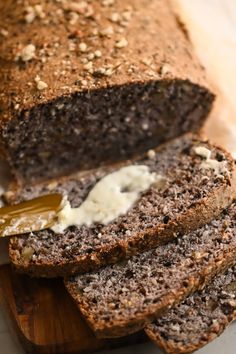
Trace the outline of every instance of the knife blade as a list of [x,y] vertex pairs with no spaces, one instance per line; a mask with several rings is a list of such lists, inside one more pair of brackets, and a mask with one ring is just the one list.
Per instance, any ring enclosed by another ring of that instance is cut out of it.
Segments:
[[39,231],[51,227],[55,223],[57,219],[57,215],[63,206],[62,199],[63,201],[63,196],[59,194],[55,193],[38,197],[31,200],[22,202],[18,204],[7,206],[0,208],[0,237],[3,237],[28,233],[35,231]]

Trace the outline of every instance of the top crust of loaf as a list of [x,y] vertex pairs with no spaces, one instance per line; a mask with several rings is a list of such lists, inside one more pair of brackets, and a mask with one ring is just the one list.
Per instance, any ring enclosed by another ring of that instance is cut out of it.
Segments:
[[[39,232],[12,238],[10,244],[10,258],[18,270],[37,276],[52,277],[84,272],[97,268],[105,264],[114,263],[121,259],[128,258],[132,255],[157,246],[167,242],[178,235],[195,229],[209,221],[231,203],[235,194],[234,175],[234,162],[228,153],[205,140],[190,134],[188,134],[164,145],[156,150],[155,158],[142,157],[130,163],[144,164],[150,167],[150,171],[156,172],[166,177],[166,184],[163,189],[158,189],[153,186],[146,192],[142,196],[126,215],[119,217],[108,225],[95,225],[89,228],[84,226],[78,227],[69,227],[62,235],[56,235],[50,230],[44,230]],[[15,200],[29,199],[42,194],[57,192],[68,195],[73,207],[80,205],[96,182],[109,171],[105,169],[99,169],[78,177],[73,177],[49,184],[30,187],[21,190]],[[195,153],[196,146],[204,146],[211,150],[213,158],[225,161],[227,167],[225,172],[220,176],[216,176],[213,170],[201,170],[202,158]],[[32,257],[26,260],[23,256],[25,247],[32,247]],[[110,167],[110,171],[117,169],[117,165]]]
[[[80,92],[86,89],[93,90],[110,86],[138,82],[145,82],[159,80],[185,79],[197,84],[207,87],[203,70],[194,56],[191,45],[185,33],[171,11],[168,0],[118,0],[108,6],[105,1],[97,1],[89,2],[84,8],[75,2],[40,1],[32,0],[19,3],[13,0],[1,1],[0,7],[1,35],[0,47],[1,55],[0,61],[1,97],[1,118],[7,120],[16,115],[21,111],[27,110],[36,105],[46,103],[60,96],[66,96]],[[160,25],[158,21],[150,20],[156,17],[158,19],[166,18]],[[28,18],[33,11],[34,20]],[[106,74],[101,73],[105,67]],[[28,45],[32,46],[25,49]]]
[[0,2],[0,80],[2,89],[0,93],[0,151],[8,160],[16,178],[19,183],[32,183],[115,162],[125,160],[189,131],[199,132],[211,108],[214,98],[205,81],[204,71],[196,59],[186,34],[171,10],[168,0],[111,0],[82,1],[26,0],[19,1],[8,0]]

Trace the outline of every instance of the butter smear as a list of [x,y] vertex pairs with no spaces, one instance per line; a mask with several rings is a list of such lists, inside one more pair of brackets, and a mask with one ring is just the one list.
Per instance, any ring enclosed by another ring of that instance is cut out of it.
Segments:
[[226,172],[227,172],[227,165],[226,161],[219,161],[215,159],[211,159],[211,151],[204,147],[200,146],[195,148],[195,153],[205,159],[206,160],[202,162],[200,166],[201,169],[212,169],[217,176],[221,175]]
[[160,187],[161,188],[165,179],[160,175],[150,172],[148,167],[143,165],[131,165],[120,169],[103,177],[93,188],[88,195],[85,201],[78,208],[72,208],[68,200],[64,200],[64,206],[58,215],[58,221],[51,229],[56,233],[61,233],[68,227],[73,225],[77,226],[86,225],[88,227],[95,223],[99,223],[105,225],[112,221],[121,215],[125,215],[128,211],[138,199],[143,191],[148,190],[151,185],[155,183],[156,188]]

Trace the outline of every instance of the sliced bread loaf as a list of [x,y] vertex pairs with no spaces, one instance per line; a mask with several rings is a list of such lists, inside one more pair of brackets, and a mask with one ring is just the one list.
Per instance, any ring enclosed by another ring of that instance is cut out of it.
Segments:
[[148,336],[167,354],[184,354],[191,353],[207,344],[221,334],[224,330],[236,317],[236,267],[232,267],[224,274],[218,275],[203,291],[198,291],[189,297],[180,305],[169,310],[167,314],[159,318],[153,323],[148,325],[145,330]]
[[66,281],[66,287],[78,305],[81,312],[95,333],[99,337],[119,337],[135,332],[143,328],[168,309],[181,301],[191,293],[207,284],[215,275],[236,262],[236,204],[234,203],[229,209],[224,211],[221,216],[214,220],[209,224],[168,244],[134,257],[125,262],[106,267],[98,271],[72,277]]
[[186,34],[172,12],[168,0],[144,0],[94,1],[63,1],[33,0],[23,1],[5,0],[0,2],[0,56],[0,148],[5,152],[18,179],[30,181],[45,179],[74,172],[80,169],[93,168],[102,163],[125,159],[188,131],[197,132],[203,124],[212,105],[213,95],[207,87],[204,71],[196,58]]
[[[75,273],[88,271],[109,263],[114,263],[120,260],[167,242],[179,235],[195,229],[209,221],[231,202],[235,192],[234,179],[234,162],[228,153],[205,140],[191,134],[187,134],[168,143],[135,161],[129,162],[131,164],[139,164],[148,166],[151,172],[156,172],[164,178],[165,182],[161,189],[154,185],[149,190],[142,194],[140,198],[126,214],[118,217],[107,225],[95,224],[90,227],[84,225],[79,227],[72,226],[68,228],[61,234],[55,234],[50,229],[14,238],[10,241],[10,257],[17,269],[35,276],[44,276],[48,277],[63,276]],[[17,201],[24,200],[51,192],[59,192],[68,196],[72,206],[80,205],[96,182],[110,171],[117,170],[118,166],[112,166],[109,171],[105,169],[90,171],[87,175],[74,177],[46,185],[40,185],[22,189]],[[205,166],[207,160],[199,154],[198,148],[209,153],[215,166]],[[8,199],[13,194],[8,193]]]

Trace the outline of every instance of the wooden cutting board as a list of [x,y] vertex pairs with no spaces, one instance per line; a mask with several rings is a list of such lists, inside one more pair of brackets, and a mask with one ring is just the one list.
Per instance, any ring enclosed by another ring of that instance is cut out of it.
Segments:
[[61,279],[34,279],[24,275],[17,274],[12,270],[10,265],[4,265],[0,267],[0,299],[8,321],[12,329],[12,332],[21,343],[26,353],[35,354],[75,354],[92,352],[104,349],[116,348],[121,346],[143,342],[146,338],[143,332],[124,338],[112,340],[100,340],[95,337],[93,333],[86,324],[72,300],[65,290]]

